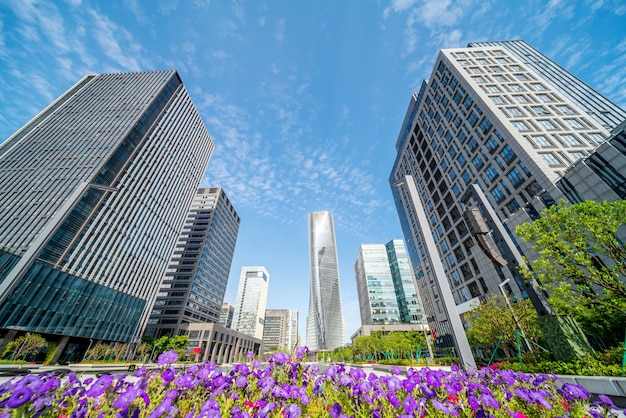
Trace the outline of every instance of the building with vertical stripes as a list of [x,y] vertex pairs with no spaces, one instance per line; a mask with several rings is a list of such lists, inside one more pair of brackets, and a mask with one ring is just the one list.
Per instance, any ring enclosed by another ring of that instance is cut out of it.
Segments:
[[623,110],[523,41],[473,43],[467,48],[441,50],[431,75],[412,96],[396,144],[397,156],[389,179],[408,250],[415,272],[425,314],[431,330],[437,335],[437,348],[452,347],[459,351],[466,350],[456,341],[465,333],[457,313],[481,301],[487,294],[499,292],[499,285],[514,297],[530,297],[541,315],[551,315],[543,294],[523,280],[517,268],[523,256],[513,231],[519,223],[537,217],[541,209],[564,197],[563,191],[555,185],[572,165],[586,158],[609,137],[611,131],[626,115]]
[[263,348],[266,353],[276,350],[284,351],[289,353],[293,353],[296,347],[298,339],[298,311],[294,309],[267,309],[265,313],[265,317],[263,335]]
[[385,244],[362,244],[354,266],[361,319],[361,324],[366,325],[403,323],[410,324],[421,324],[423,320],[419,296],[409,258],[408,258],[403,241],[399,239],[394,239]]
[[199,188],[193,199],[186,219],[153,307],[144,335],[155,338],[165,335],[175,336],[184,333],[184,324],[202,322],[219,323],[222,305],[228,281],[240,223],[240,218],[222,188]]
[[264,321],[266,309],[269,281],[270,276],[267,270],[262,266],[242,266],[236,301],[232,327],[235,331],[254,337],[262,341],[263,337]]
[[308,217],[309,239],[310,287],[309,312],[307,317],[306,344],[311,351],[324,350],[331,350],[345,345],[344,325],[341,304],[340,285],[333,217],[331,212],[311,212]]
[[4,345],[19,332],[36,332],[59,341],[58,353],[64,352],[66,360],[71,360],[89,340],[138,342],[146,324],[162,278],[191,203],[213,150],[213,142],[177,72],[172,70],[86,76],[0,145],[0,326]]

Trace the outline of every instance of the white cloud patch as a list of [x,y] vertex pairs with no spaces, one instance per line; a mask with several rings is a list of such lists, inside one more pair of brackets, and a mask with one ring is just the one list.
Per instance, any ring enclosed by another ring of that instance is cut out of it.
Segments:
[[286,24],[285,19],[279,19],[276,23],[275,29],[274,32],[274,38],[278,41],[280,42],[284,40],[284,37],[286,29]]

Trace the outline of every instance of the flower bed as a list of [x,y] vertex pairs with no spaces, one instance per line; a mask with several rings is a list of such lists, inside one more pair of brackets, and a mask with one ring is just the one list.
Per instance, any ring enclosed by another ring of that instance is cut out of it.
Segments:
[[599,403],[589,404],[589,392],[578,385],[564,385],[560,390],[555,384],[555,377],[547,375],[529,375],[509,370],[482,369],[465,371],[453,366],[451,372],[427,369],[409,369],[405,377],[395,367],[389,376],[367,375],[362,369],[333,365],[321,373],[317,366],[300,363],[307,348],[298,349],[294,358],[279,352],[269,359],[269,365],[263,368],[258,361],[236,365],[231,372],[222,372],[212,363],[194,365],[179,373],[171,365],[176,359],[176,352],[167,352],[159,357],[160,370],[148,372],[143,367],[130,376],[125,374],[105,375],[95,378],[80,378],[71,372],[64,379],[53,375],[31,375],[0,384],[0,417],[159,417],[319,417],[416,417],[428,416],[505,417],[514,418],[556,416],[585,417],[611,416],[614,406],[606,396]]

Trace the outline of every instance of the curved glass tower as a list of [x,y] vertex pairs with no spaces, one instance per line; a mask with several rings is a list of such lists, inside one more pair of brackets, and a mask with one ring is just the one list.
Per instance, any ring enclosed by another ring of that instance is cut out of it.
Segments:
[[334,229],[332,214],[328,212],[314,212],[309,214],[308,220],[309,226],[310,291],[309,313],[307,319],[307,329],[306,342],[309,350],[330,350],[345,345],[343,319],[341,308],[340,287]]

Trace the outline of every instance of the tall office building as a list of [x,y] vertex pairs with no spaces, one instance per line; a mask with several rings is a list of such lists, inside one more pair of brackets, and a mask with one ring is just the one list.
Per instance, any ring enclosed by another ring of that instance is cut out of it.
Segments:
[[313,212],[308,215],[309,238],[310,288],[309,313],[307,319],[307,327],[306,344],[310,350],[330,350],[343,346],[345,342],[343,317],[341,308],[340,287],[333,218],[331,212]]
[[234,318],[235,306],[229,303],[225,302],[222,305],[221,312],[218,324],[227,328],[232,328],[233,318]]
[[186,219],[152,310],[144,335],[156,338],[166,335],[174,336],[185,332],[183,325],[191,323],[201,322],[218,323],[231,266],[240,223],[240,218],[222,188],[199,188],[194,197]]
[[464,332],[457,314],[469,304],[478,302],[485,294],[499,292],[499,284],[517,297],[529,296],[541,314],[548,314],[550,308],[543,301],[544,296],[527,285],[519,275],[516,267],[522,260],[513,230],[520,220],[516,214],[525,213],[531,218],[537,216],[541,208],[564,196],[554,185],[568,167],[586,156],[609,136],[608,130],[625,112],[592,89],[571,75],[522,41],[485,43],[467,48],[441,50],[431,76],[412,97],[396,145],[397,157],[389,179],[430,328],[436,332],[438,347],[455,345],[454,339]]
[[258,339],[263,339],[263,332],[269,281],[269,274],[265,268],[261,266],[242,266],[235,307],[235,312],[233,320],[233,329],[244,334],[252,336]]
[[409,258],[406,253],[403,241],[395,238],[386,244],[362,244],[355,265],[355,273],[362,325],[403,323],[410,324],[421,324],[423,320],[418,293]]
[[[121,74],[87,75],[0,146],[0,327],[4,334],[3,345],[19,330],[62,336],[57,352],[78,350],[77,344],[86,340],[135,341],[141,336],[190,203],[203,175],[213,149],[213,143],[177,72],[172,70]],[[68,344],[70,337],[83,337]]]
[[265,315],[265,319],[263,335],[263,346],[266,352],[277,349],[284,350],[290,353],[296,348],[297,341],[298,319],[298,311],[294,309],[267,309]]

